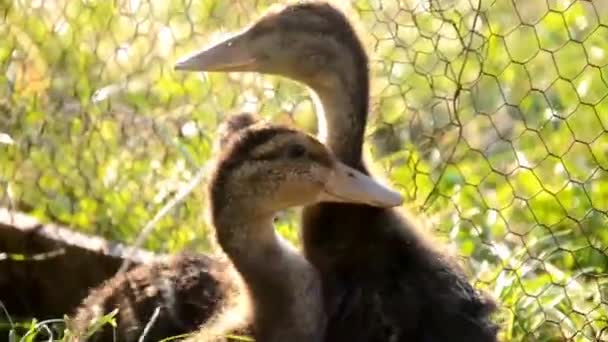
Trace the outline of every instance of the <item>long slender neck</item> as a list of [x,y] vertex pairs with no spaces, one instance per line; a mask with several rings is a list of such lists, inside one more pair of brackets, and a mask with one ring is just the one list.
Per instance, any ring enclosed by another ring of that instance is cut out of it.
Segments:
[[347,67],[337,70],[336,81],[322,86],[310,86],[317,101],[315,101],[320,137],[339,159],[352,167],[365,171],[362,160],[362,148],[368,111],[369,99],[369,79],[367,66],[365,62],[353,63],[351,67]]
[[[269,298],[264,297],[265,292],[270,291],[267,286],[275,287],[280,284],[276,282],[276,273],[288,273],[289,269],[286,264],[283,249],[272,225],[272,217],[248,217],[238,210],[232,211],[223,211],[221,218],[214,221],[217,232],[218,241],[224,252],[228,255],[247,284],[255,301],[263,301]],[[266,303],[260,303],[260,307],[264,307]]]
[[[350,44],[344,45],[339,55],[337,50],[333,55],[341,56],[332,73],[334,82],[307,83],[315,94],[320,137],[324,142],[342,162],[364,173],[368,173],[363,161],[362,149],[369,104],[369,78],[367,57],[360,43],[351,37]],[[358,264],[350,262],[360,255],[368,255],[360,250],[373,247],[363,243],[373,239],[372,235],[381,230],[370,231],[371,226],[379,224],[372,221],[383,216],[384,209],[358,204],[327,202],[305,207],[302,214],[302,237],[304,254],[311,263],[321,271],[325,287],[332,288],[332,281],[327,279],[339,278],[341,269],[357,270]],[[336,308],[330,290],[326,304],[326,309],[329,313]]]
[[250,292],[254,307],[254,324],[257,340],[271,342],[288,340],[296,342],[320,341],[325,327],[325,319],[321,296],[321,286],[318,273],[301,255],[277,236],[272,225],[272,217],[248,218],[243,215],[243,211],[239,210],[235,212],[224,211],[222,218],[215,221],[219,243],[230,258],[243,278]]

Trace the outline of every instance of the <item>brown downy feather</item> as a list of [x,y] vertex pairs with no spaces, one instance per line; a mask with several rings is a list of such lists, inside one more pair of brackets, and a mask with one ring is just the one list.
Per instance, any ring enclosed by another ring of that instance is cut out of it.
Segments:
[[261,119],[257,116],[253,114],[245,112],[235,115],[228,116],[218,127],[217,135],[214,148],[214,153],[220,153],[222,147],[227,147],[230,140],[236,133],[245,128],[261,122]]
[[108,324],[88,339],[90,341],[113,341],[115,335],[118,341],[137,341],[158,308],[158,314],[146,336],[145,341],[157,341],[164,338],[193,331],[223,306],[227,292],[232,291],[233,284],[225,276],[226,270],[230,265],[202,255],[181,255],[172,256],[166,263],[157,263],[138,266],[127,272],[118,274],[90,292],[68,324],[69,330],[79,335],[83,341],[83,335],[91,322],[111,312],[115,309],[119,309],[116,318],[117,324],[116,331]]
[[[68,322],[69,330],[77,335],[80,340],[84,340],[83,335],[92,321],[118,308],[116,331],[108,324],[90,337],[88,341],[112,341],[115,336],[118,341],[137,341],[158,308],[158,315],[146,336],[145,341],[154,341],[173,336],[193,332],[202,324],[215,317],[226,307],[234,307],[236,301],[241,301],[240,292],[240,281],[229,261],[198,254],[178,254],[163,262],[140,265],[127,272],[116,275],[92,290],[82,303]],[[219,126],[216,151],[227,145],[236,132],[257,122],[258,118],[254,114],[243,113],[230,116]],[[235,332],[246,333],[247,329],[235,330]]]
[[[218,242],[241,276],[251,300],[251,318],[245,317],[240,322],[252,321],[251,332],[257,341],[272,342],[276,341],[321,342],[324,331],[324,318],[319,277],[317,272],[303,257],[276,234],[272,226],[273,218],[276,212],[301,202],[310,203],[317,195],[318,182],[316,177],[330,173],[317,171],[321,169],[329,170],[334,164],[326,149],[317,141],[303,133],[280,126],[258,125],[245,130],[232,139],[219,157],[209,184],[210,211]],[[234,334],[234,327],[239,327],[239,310],[226,306],[225,310],[202,328],[192,341],[225,341],[226,334]],[[289,150],[294,146],[301,148],[302,157],[289,155]],[[305,184],[310,190],[297,191],[302,189],[301,184]]]

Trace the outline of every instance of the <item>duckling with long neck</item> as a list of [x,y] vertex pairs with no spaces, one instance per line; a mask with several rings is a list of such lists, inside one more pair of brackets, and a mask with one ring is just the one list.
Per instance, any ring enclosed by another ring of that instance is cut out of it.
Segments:
[[[320,271],[323,282],[326,309],[329,315],[326,341],[496,341],[496,329],[489,317],[495,306],[492,300],[476,291],[469,283],[458,265],[438,250],[418,230],[415,224],[394,210],[358,204],[322,203],[307,206],[303,213],[303,243],[305,256]],[[353,28],[343,13],[326,3],[315,2],[292,5],[265,15],[251,26],[233,37],[178,62],[176,69],[198,71],[244,72],[250,71],[284,76],[310,86],[323,105],[318,110],[321,137],[340,161],[368,175],[361,155],[368,110],[369,92],[368,58]]]
[[320,277],[316,269],[302,256],[275,233],[273,226],[274,215],[279,211],[295,206],[306,205],[321,201],[364,203],[369,205],[389,207],[401,204],[401,196],[361,173],[341,163],[317,140],[301,132],[283,127],[259,124],[244,129],[229,141],[226,151],[219,158],[209,184],[212,222],[220,245],[241,275],[250,294],[253,306],[253,330],[256,340],[262,342],[308,342],[323,341],[326,321],[323,306]]

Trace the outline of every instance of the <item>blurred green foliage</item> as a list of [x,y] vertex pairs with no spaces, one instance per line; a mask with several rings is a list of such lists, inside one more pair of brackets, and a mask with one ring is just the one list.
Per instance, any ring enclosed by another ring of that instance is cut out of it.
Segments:
[[[358,0],[351,4],[361,23],[361,32],[372,59],[372,103],[368,145],[371,155],[410,200],[410,204],[462,258],[476,284],[500,300],[501,338],[506,341],[593,341],[608,337],[608,2],[575,0],[392,1]],[[184,74],[171,70],[176,58],[209,42],[218,32],[235,30],[255,19],[273,1],[236,1],[198,0],[185,2],[128,0],[106,1],[24,0],[0,3],[0,204],[26,210],[42,219],[62,222],[78,230],[132,243],[139,230],[184,186],[210,157],[215,128],[225,115],[249,109],[279,122],[291,121],[314,133],[315,129],[314,108],[305,88],[281,78],[247,74]],[[175,251],[185,248],[207,251],[211,245],[205,220],[203,185],[162,219],[145,245],[149,249]],[[279,232],[297,241],[294,213],[288,213],[279,222]]]

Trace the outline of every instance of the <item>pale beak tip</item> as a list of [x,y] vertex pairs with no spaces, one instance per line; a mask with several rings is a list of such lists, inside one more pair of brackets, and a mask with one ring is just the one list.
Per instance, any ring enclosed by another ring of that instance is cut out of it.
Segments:
[[400,206],[404,203],[404,199],[402,195],[400,193],[396,192],[394,192],[391,197],[392,197],[390,200],[385,203],[387,206],[388,207],[396,207]]
[[188,70],[189,65],[188,60],[189,59],[184,59],[177,61],[174,65],[174,70],[180,71],[184,70]]

